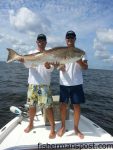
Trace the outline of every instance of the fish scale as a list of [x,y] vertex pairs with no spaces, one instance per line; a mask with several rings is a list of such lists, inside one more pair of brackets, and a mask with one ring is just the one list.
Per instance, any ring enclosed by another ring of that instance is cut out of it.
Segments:
[[54,48],[47,50],[43,52],[38,52],[33,54],[23,55],[18,54],[17,52],[12,49],[8,48],[7,49],[9,53],[8,54],[7,63],[14,61],[21,61],[19,60],[24,59],[25,64],[26,62],[30,62],[32,64],[30,65],[35,67],[36,65],[43,64],[46,62],[56,63],[63,64],[71,62],[74,62],[80,60],[85,54],[86,53],[82,50],[78,48],[74,47],[69,47],[71,48],[65,47],[54,47]]

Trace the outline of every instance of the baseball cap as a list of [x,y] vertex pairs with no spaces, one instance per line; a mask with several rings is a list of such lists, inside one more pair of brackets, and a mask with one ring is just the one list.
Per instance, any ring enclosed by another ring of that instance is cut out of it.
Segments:
[[75,38],[76,40],[76,35],[74,31],[70,30],[71,31],[67,31],[66,35],[66,39],[71,38]]
[[45,40],[46,41],[47,40],[45,35],[44,34],[40,34],[37,36],[37,40]]

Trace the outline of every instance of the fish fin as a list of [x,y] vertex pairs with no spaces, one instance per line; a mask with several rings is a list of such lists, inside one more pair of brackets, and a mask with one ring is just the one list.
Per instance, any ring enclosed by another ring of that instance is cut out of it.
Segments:
[[11,62],[17,59],[14,58],[18,58],[16,57],[20,55],[13,50],[14,49],[7,48],[7,49],[9,53],[8,54],[7,63]]

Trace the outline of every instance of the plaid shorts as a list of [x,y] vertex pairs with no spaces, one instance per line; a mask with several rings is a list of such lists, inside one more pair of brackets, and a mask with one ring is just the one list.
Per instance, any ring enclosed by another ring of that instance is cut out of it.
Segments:
[[27,99],[27,103],[31,106],[37,107],[35,106],[38,105],[39,107],[43,107],[48,108],[53,106],[53,101],[52,94],[50,88],[50,86],[46,85],[37,85],[29,84],[28,88]]

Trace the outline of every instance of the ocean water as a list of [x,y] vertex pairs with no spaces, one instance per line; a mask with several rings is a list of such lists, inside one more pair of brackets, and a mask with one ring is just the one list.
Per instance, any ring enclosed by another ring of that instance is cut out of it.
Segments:
[[[82,114],[90,119],[103,128],[112,135],[113,135],[113,71],[109,70],[88,69],[87,71],[83,71],[84,85],[83,84],[86,99],[86,103],[80,106],[82,107],[81,112]],[[28,71],[29,70],[25,68],[23,64],[17,63],[12,63],[8,64],[4,62],[0,62],[0,128],[4,126],[7,123],[13,118],[15,117],[15,114],[11,113],[9,109],[11,105],[18,106],[22,105],[26,103],[26,96],[28,83],[27,85]],[[51,86],[53,95],[58,95],[59,93],[59,79],[58,72],[56,69],[52,74],[52,81]]]

